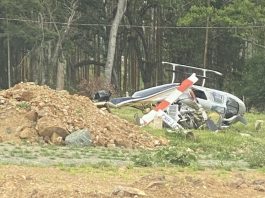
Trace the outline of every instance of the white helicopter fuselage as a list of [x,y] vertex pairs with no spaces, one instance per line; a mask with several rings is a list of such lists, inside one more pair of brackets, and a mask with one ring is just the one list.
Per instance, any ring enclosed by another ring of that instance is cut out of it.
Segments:
[[[232,115],[242,115],[246,112],[246,108],[243,101],[237,97],[229,93],[222,91],[201,86],[193,85],[192,90],[194,93],[199,104],[201,104],[204,109],[211,111],[215,111],[219,113],[228,115],[230,113],[232,117]],[[172,91],[180,84],[176,83],[172,83],[170,84],[166,84],[150,88],[136,92],[131,96],[134,98],[141,98],[143,99],[137,102],[144,103],[154,103],[159,102],[171,94]],[[178,99],[184,103],[190,103],[192,98],[189,93],[190,92],[186,92]]]
[[[221,114],[227,114],[229,113],[235,115],[243,115],[246,111],[246,107],[243,101],[234,95],[231,94],[226,92],[214,89],[193,85],[193,90],[199,103],[207,110],[212,110],[217,112]],[[196,95],[196,93],[200,92],[200,94],[204,93],[205,95],[201,96],[201,98],[199,94]]]

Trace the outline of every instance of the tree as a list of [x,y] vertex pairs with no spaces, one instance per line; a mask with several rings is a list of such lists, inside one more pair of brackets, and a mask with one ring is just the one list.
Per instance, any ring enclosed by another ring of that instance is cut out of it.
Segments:
[[253,107],[261,111],[265,111],[264,97],[265,99],[265,88],[263,85],[265,84],[265,80],[264,76],[265,72],[265,66],[264,68],[265,62],[264,53],[261,53],[256,55],[249,59],[246,63],[246,68],[244,69],[243,78],[239,87],[240,87],[241,94],[244,95],[248,109],[252,108]]
[[111,27],[109,38],[108,51],[106,63],[105,67],[105,71],[106,83],[111,84],[112,71],[113,67],[115,51],[116,47],[116,43],[118,28],[125,11],[126,10],[127,0],[119,0],[118,2],[116,14]]

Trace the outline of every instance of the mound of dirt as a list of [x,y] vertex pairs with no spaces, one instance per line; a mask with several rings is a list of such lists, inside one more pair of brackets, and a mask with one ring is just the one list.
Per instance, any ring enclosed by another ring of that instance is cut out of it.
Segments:
[[56,144],[63,144],[66,136],[80,129],[87,129],[89,130],[93,145],[98,146],[116,147],[137,148],[151,148],[157,146],[166,144],[165,140],[156,138],[145,132],[142,132],[138,126],[131,123],[107,112],[99,109],[94,105],[90,99],[84,96],[75,95],[71,95],[66,91],[57,91],[52,89],[47,86],[40,86],[33,83],[20,83],[9,89],[0,91],[0,141],[21,142],[22,140],[30,142],[46,142]]

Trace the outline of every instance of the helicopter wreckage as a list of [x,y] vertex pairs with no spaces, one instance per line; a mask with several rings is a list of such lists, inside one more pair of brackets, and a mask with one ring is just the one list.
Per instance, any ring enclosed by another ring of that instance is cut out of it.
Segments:
[[[98,91],[95,95],[94,99],[97,106],[106,106],[116,108],[127,106],[133,106],[133,107],[141,105],[151,104],[155,107],[146,114],[141,117],[136,116],[136,121],[138,125],[143,126],[147,125],[157,117],[161,118],[167,127],[169,127],[175,130],[192,129],[196,129],[205,126],[214,131],[229,127],[232,124],[238,122],[245,124],[247,123],[243,116],[246,111],[246,108],[244,102],[233,94],[215,89],[205,87],[205,82],[207,78],[207,73],[212,73],[221,76],[223,75],[219,72],[212,70],[167,62],[161,62],[164,64],[168,64],[172,66],[172,72],[173,74],[171,83],[157,86],[135,92],[132,96],[110,99],[110,93],[104,90]],[[178,67],[188,68],[202,73],[202,75],[198,75],[194,73],[180,83],[175,83],[175,79]],[[209,115],[209,112],[216,112],[219,117],[217,122],[214,122]],[[194,85],[198,82],[198,78],[202,78],[202,85]]]

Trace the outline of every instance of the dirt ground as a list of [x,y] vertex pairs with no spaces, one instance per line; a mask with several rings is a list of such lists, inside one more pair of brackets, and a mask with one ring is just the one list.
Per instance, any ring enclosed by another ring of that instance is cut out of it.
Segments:
[[92,144],[98,146],[113,147],[140,148],[150,148],[167,144],[167,140],[160,139],[152,136],[148,133],[142,132],[138,126],[96,107],[88,97],[77,95],[72,95],[65,91],[57,91],[52,89],[47,86],[40,86],[30,82],[28,83],[20,83],[9,89],[0,91],[0,142],[18,142],[25,141],[33,143],[37,142],[40,143],[43,141],[53,144],[63,144],[66,136],[79,130],[86,129],[88,130],[91,138]]
[[[62,166],[52,166],[39,167],[32,165],[26,165],[25,161],[26,157],[33,160],[39,156],[28,155],[35,145],[46,143],[51,144],[62,144],[66,136],[80,129],[88,128],[94,146],[137,148],[151,148],[167,144],[166,140],[154,137],[147,133],[141,131],[139,127],[107,112],[96,108],[94,104],[86,97],[75,95],[71,95],[65,91],[55,91],[46,86],[39,86],[32,83],[20,83],[7,90],[0,91],[0,143],[4,145],[1,154],[1,158],[12,159],[18,155],[22,155],[21,160],[22,165],[0,165],[0,198],[30,197],[34,198],[45,197],[134,197],[167,197],[171,198],[212,197],[251,197],[260,198],[265,197],[265,174],[257,171],[233,171],[229,172],[220,170],[193,171],[189,169],[169,168],[140,168],[123,165],[116,167],[96,167],[90,166],[75,168],[66,168]],[[23,142],[33,146],[27,149],[17,146],[5,146],[4,142],[16,142],[15,145]]]
[[2,165],[0,168],[0,197],[7,198],[16,197],[110,197],[170,197],[175,198],[179,197],[188,198],[192,197],[196,198],[207,197],[244,197],[248,198],[252,197],[259,198],[265,197],[265,175],[261,173],[244,171],[228,172],[219,170],[213,171],[181,171],[169,168],[167,169],[131,168],[121,167],[117,169],[102,170],[93,168],[81,170],[77,169],[64,170],[53,167],[27,167],[11,165]]

